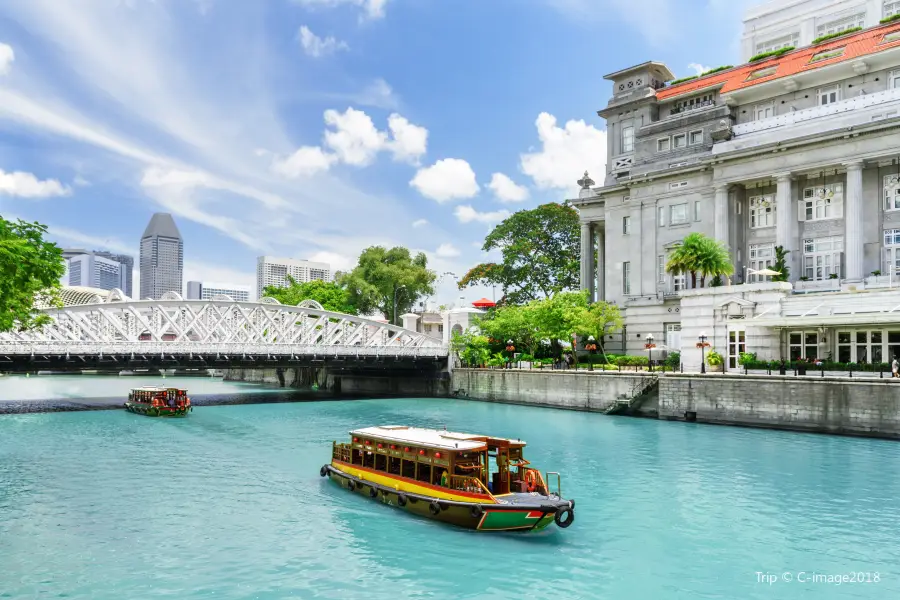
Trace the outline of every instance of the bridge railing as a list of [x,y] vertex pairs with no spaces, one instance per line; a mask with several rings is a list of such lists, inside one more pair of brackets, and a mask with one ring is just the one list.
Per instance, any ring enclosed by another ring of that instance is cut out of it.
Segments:
[[347,357],[448,357],[448,348],[444,345],[407,347],[398,345],[374,346],[302,344],[226,343],[204,343],[185,341],[154,342],[28,341],[0,341],[0,355],[87,355],[94,356],[106,354],[113,355],[208,355],[228,357],[258,356],[288,357],[292,356]]

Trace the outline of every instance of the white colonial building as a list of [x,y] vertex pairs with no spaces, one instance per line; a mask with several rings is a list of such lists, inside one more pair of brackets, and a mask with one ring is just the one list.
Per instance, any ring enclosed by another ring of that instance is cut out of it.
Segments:
[[[682,351],[686,367],[700,365],[697,337],[702,330],[733,369],[740,351],[756,352],[759,358],[776,359],[796,356],[858,362],[883,362],[900,350],[900,142],[900,20],[671,85],[672,73],[662,63],[648,62],[605,76],[613,85],[613,98],[598,114],[607,120],[609,161],[599,187],[586,174],[574,204],[582,215],[582,284],[594,298],[617,303],[625,313],[625,330],[606,342],[608,348],[644,353],[644,338],[651,333],[659,345]],[[728,246],[736,273],[721,287],[693,290],[690,279],[665,273],[668,255],[690,231],[713,236]],[[773,266],[778,245],[788,251],[789,283],[775,283],[756,272]]]

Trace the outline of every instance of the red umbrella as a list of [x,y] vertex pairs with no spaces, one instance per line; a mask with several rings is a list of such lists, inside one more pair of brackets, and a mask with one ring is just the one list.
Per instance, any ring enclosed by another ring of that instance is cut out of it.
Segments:
[[492,307],[496,305],[496,303],[486,298],[481,299],[476,301],[472,303],[473,306],[479,308],[487,308]]

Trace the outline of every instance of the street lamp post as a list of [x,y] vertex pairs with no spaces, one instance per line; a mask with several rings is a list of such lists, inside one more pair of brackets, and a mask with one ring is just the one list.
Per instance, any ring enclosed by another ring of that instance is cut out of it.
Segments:
[[699,337],[699,341],[696,346],[701,349],[701,373],[706,374],[705,359],[705,348],[711,346],[707,341],[708,338],[705,331],[701,331]]
[[646,348],[648,351],[648,370],[652,372],[652,349],[656,347],[654,343],[654,337],[651,333],[646,336],[645,350]]
[[594,353],[597,349],[594,336],[590,335],[587,339],[587,343],[585,344],[585,348],[589,353],[589,362],[588,371],[594,371],[593,362],[593,357]]
[[513,339],[507,340],[507,345],[505,349],[508,354],[508,368],[512,369],[511,368],[511,364],[515,350]]

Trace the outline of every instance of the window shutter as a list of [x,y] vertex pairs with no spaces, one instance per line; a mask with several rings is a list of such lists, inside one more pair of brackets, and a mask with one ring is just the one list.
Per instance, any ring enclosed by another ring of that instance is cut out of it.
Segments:
[[806,204],[805,199],[801,198],[798,203],[798,216],[797,214],[798,221],[802,222],[805,221],[806,208]]

